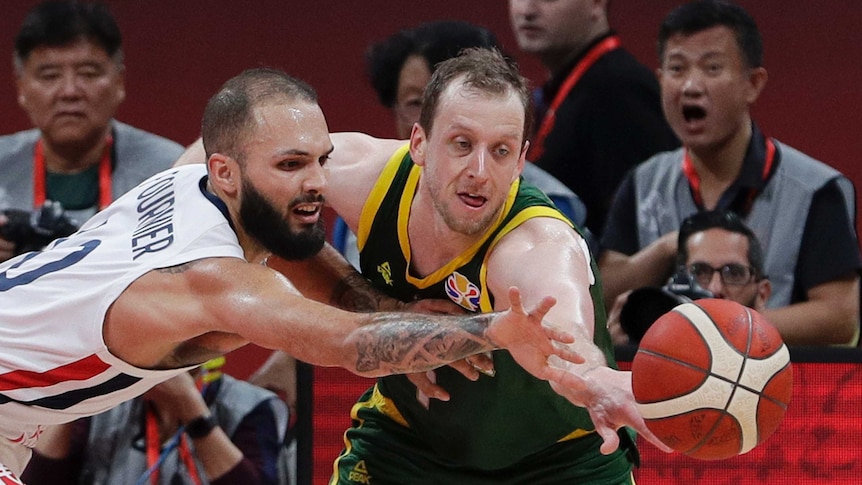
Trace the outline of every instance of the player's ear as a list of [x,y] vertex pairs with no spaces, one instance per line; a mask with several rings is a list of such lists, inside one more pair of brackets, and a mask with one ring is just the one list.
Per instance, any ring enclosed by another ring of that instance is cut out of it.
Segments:
[[241,182],[238,163],[232,157],[219,153],[213,153],[207,161],[208,173],[210,183],[221,193],[228,195],[235,195],[238,191]]
[[522,173],[526,162],[526,156],[530,146],[529,140],[525,140],[524,145],[519,156],[518,165],[517,163],[516,179]]
[[417,123],[414,123],[410,138],[410,155],[413,162],[420,166],[423,166],[425,162],[425,154],[427,147],[427,138],[425,130]]

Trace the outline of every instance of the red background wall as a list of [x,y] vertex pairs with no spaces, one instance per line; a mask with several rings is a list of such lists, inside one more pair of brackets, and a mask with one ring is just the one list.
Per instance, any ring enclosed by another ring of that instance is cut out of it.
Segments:
[[[642,466],[634,471],[637,485],[697,484],[702,485],[840,485],[857,482],[862,470],[862,450],[858,445],[858,431],[862,425],[862,368],[858,352],[853,363],[793,362],[793,395],[783,421],[775,433],[749,453],[728,459],[711,461],[697,460],[678,453],[666,454],[639,437],[638,443]],[[313,463],[311,484],[324,485],[332,474],[332,463],[344,447],[343,432],[351,424],[348,411],[358,396],[374,382],[354,376],[341,369],[316,368],[314,372]],[[630,370],[630,361],[620,361],[621,368]],[[796,352],[791,349],[791,356],[796,359]],[[837,352],[846,357],[848,352]]]
[[[332,131],[359,130],[382,136],[394,135],[390,114],[378,105],[364,75],[362,57],[366,45],[399,29],[437,18],[464,19],[490,28],[520,61],[525,75],[539,83],[544,75],[539,63],[519,53],[512,37],[504,0],[397,2],[389,0],[145,0],[107,0],[125,35],[128,95],[118,118],[185,143],[192,141],[198,133],[201,112],[207,100],[225,80],[245,68],[262,65],[280,67],[316,86]],[[854,162],[862,149],[857,108],[862,105],[862,30],[862,1],[834,0],[827,2],[788,2],[780,0],[749,0],[740,2],[755,16],[765,37],[765,63],[771,77],[754,114],[766,132],[842,170],[862,186],[862,169]],[[660,19],[679,2],[675,0],[613,1],[611,19],[629,50],[650,67],[655,67],[655,37]],[[11,66],[12,42],[26,11],[37,2],[30,0],[5,1],[0,19],[0,54],[8,56],[0,65],[0,134],[29,127],[29,122],[16,104]]]
[[[806,485],[836,485],[851,482],[862,473],[862,449],[855,445],[854,430],[862,426],[862,367],[856,359],[856,363],[793,361],[793,393],[784,418],[775,433],[746,454],[722,460],[698,460],[678,453],[666,454],[639,437],[638,446],[643,465],[634,471],[638,485],[686,484],[693,483],[700,485],[770,485],[783,484]],[[621,369],[630,369],[630,362],[620,362]],[[796,359],[798,354],[791,348],[791,358]]]

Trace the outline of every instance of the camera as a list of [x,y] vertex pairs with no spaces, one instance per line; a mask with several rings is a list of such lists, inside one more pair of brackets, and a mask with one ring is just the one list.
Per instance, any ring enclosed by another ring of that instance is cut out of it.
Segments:
[[638,343],[649,328],[658,318],[678,305],[703,298],[712,298],[713,294],[699,285],[691,276],[685,268],[681,267],[664,287],[644,287],[632,291],[620,312],[620,324],[632,343]]
[[61,203],[54,201],[46,201],[42,207],[31,211],[16,209],[3,209],[0,213],[6,216],[7,222],[0,226],[0,237],[16,244],[16,255],[36,250],[40,250],[54,239],[70,235],[78,229],[77,222],[66,215]]

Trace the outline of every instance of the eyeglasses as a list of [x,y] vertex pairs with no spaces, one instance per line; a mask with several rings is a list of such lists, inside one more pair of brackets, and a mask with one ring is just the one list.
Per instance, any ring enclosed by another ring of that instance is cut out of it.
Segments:
[[753,267],[735,263],[727,264],[720,267],[713,267],[707,263],[697,262],[686,267],[689,273],[701,287],[706,288],[710,283],[715,272],[718,271],[723,284],[731,286],[742,286],[748,284],[756,276],[756,272]]

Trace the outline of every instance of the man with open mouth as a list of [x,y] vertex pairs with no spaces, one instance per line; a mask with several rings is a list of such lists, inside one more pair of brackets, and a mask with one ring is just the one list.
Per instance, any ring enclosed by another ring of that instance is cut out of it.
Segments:
[[857,344],[859,336],[859,282],[860,258],[856,233],[855,190],[851,181],[836,170],[763,133],[752,120],[750,111],[765,86],[768,74],[762,64],[762,40],[754,19],[737,5],[718,1],[696,1],[677,8],[666,17],[659,32],[660,80],[664,114],[684,146],[679,150],[658,154],[636,168],[620,186],[603,237],[600,264],[605,284],[605,302],[610,306],[618,295],[632,288],[663,285],[674,269],[678,227],[687,216],[699,211],[719,209],[733,211],[743,217],[765,247],[765,270],[774,287],[763,315],[778,328],[787,345]]

